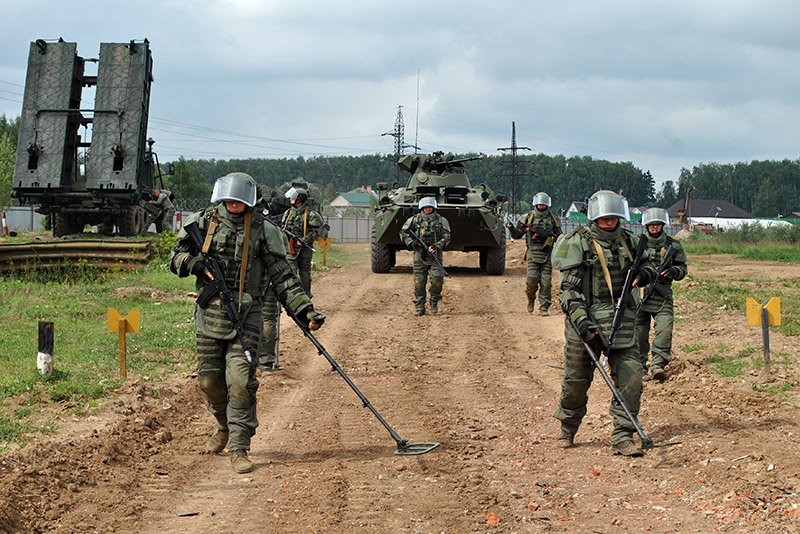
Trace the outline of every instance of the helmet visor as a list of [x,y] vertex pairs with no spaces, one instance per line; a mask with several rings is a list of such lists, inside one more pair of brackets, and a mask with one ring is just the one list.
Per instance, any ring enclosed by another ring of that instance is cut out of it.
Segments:
[[587,215],[588,219],[593,221],[599,218],[610,217],[618,217],[626,220],[630,218],[628,204],[627,200],[623,197],[609,191],[609,194],[597,194],[588,200]]
[[250,207],[254,206],[256,202],[257,192],[257,187],[254,182],[246,178],[228,175],[220,178],[215,182],[212,193],[211,202],[214,203],[221,201],[236,201],[241,202]]

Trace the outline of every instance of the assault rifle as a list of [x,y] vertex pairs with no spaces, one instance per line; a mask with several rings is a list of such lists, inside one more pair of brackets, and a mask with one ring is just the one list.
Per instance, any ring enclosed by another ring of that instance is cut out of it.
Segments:
[[310,249],[313,253],[317,251],[307,242],[289,230],[283,229],[284,234],[290,239],[295,241],[303,247]]
[[241,317],[234,297],[227,285],[218,259],[214,256],[202,252],[203,240],[199,227],[195,221],[183,227],[192,242],[197,254],[202,258],[211,281],[200,293],[197,299],[198,307],[205,309],[212,298],[219,295],[222,306],[233,324],[235,329],[248,363],[253,364],[253,358],[245,340]]
[[450,277],[449,273],[445,269],[443,265],[439,260],[435,253],[431,252],[428,245],[410,228],[408,228],[405,232],[415,241],[417,245],[423,248],[431,258],[435,264],[437,266],[444,276]]
[[645,287],[642,297],[639,302],[637,309],[637,314],[644,306],[646,302],[657,289],[660,293],[665,290],[659,285],[659,278],[662,273],[671,266],[671,263],[678,249],[674,245],[670,245],[666,251],[663,260],[657,268],[657,277]]
[[642,262],[647,243],[646,236],[642,235],[639,240],[637,250],[630,267],[627,272],[625,280],[619,298],[617,299],[610,329],[607,339],[606,355],[600,363],[604,366],[610,352],[614,336],[621,326],[626,303],[629,297]]

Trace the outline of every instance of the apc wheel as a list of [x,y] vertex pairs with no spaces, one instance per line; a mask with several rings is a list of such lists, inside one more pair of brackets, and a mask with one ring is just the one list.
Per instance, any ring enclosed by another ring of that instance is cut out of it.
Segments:
[[503,275],[505,268],[506,244],[505,237],[503,237],[500,245],[488,249],[486,256],[486,263],[485,270],[488,275]]
[[376,232],[375,226],[372,230],[371,263],[372,272],[377,273],[387,273],[391,269],[393,256],[391,248],[388,245],[377,243]]

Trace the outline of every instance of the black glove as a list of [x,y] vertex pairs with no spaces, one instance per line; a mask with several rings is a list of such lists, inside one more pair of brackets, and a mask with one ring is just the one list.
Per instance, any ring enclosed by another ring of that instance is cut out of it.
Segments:
[[592,350],[594,352],[595,356],[599,358],[602,353],[607,349],[599,333],[599,331],[595,331],[596,335],[590,340],[586,342]]
[[589,319],[585,315],[577,321],[575,325],[582,340],[587,340],[593,331],[597,331],[592,329]]
[[677,279],[681,274],[681,270],[680,268],[676,266],[672,266],[665,270],[665,272],[664,276],[665,276],[672,279]]
[[407,245],[408,250],[409,250],[413,251],[415,249],[416,245],[416,244],[413,240],[411,243],[410,241]]
[[657,278],[658,274],[653,267],[649,266],[641,268],[636,275],[636,279],[638,279],[637,287],[642,287],[648,284]]
[[192,275],[199,276],[203,276],[206,271],[206,265],[202,257],[196,256],[190,256],[187,260],[187,269]]
[[326,318],[326,315],[317,312],[311,309],[307,312],[306,316],[308,320],[308,323],[315,322],[318,326],[322,326]]

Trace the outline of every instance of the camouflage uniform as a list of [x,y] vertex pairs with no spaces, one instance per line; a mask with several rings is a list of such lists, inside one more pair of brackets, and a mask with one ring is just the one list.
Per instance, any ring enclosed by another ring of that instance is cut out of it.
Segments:
[[403,241],[407,247],[413,247],[414,301],[417,314],[425,314],[426,290],[427,281],[430,275],[430,304],[432,313],[438,311],[438,303],[442,298],[443,274],[434,263],[428,252],[416,245],[411,237],[405,231],[411,229],[429,246],[435,247],[437,259],[442,263],[443,255],[442,250],[449,244],[451,234],[449,222],[443,217],[436,213],[426,214],[421,212],[409,218],[404,224],[400,234]]
[[[282,228],[289,231],[300,238],[313,247],[323,225],[322,215],[309,207],[307,201],[298,207],[293,206],[284,213],[282,223]],[[299,277],[306,292],[311,297],[311,267],[313,251],[289,238],[289,252],[287,259]]]
[[[276,346],[279,333],[277,330],[278,324],[279,302],[271,287],[267,287],[264,294],[262,304],[262,318],[263,322],[261,340],[258,351],[258,367],[263,371],[273,371],[276,359]],[[262,197],[258,202],[256,207],[267,220],[279,224],[282,215],[271,215],[270,198]],[[289,250],[289,244],[284,232],[279,232],[285,248]]]
[[[611,231],[603,231],[593,220],[587,228],[581,227],[558,239],[552,254],[553,267],[560,270],[560,299],[562,308],[567,315],[565,322],[564,374],[560,401],[554,417],[561,421],[562,437],[569,435],[569,445],[587,411],[588,393],[594,374],[595,367],[585,348],[582,340],[569,321],[576,325],[589,320],[590,329],[598,328],[602,339],[607,339],[614,312],[615,303],[620,295],[627,272],[638,244],[638,238],[619,224]],[[621,326],[615,335],[609,361],[611,376],[626,405],[634,415],[638,415],[642,390],[642,368],[635,337],[635,320],[637,299],[635,290],[625,308]],[[612,444],[621,444],[632,439],[635,428],[616,398],[612,398],[609,412],[613,419]]]
[[550,258],[552,247],[555,241],[562,232],[559,220],[549,208],[541,211],[536,207],[527,214],[521,216],[516,227],[509,227],[510,234],[515,240],[525,236],[526,246],[527,274],[525,291],[528,301],[528,311],[532,312],[535,306],[537,290],[539,295],[540,312],[546,313],[551,306],[552,278],[552,264]]
[[648,367],[647,363],[651,347],[649,342],[651,317],[653,321],[655,334],[652,345],[652,361],[649,368],[656,374],[665,369],[667,365],[672,359],[672,337],[674,321],[674,315],[673,294],[671,286],[673,280],[681,280],[687,275],[686,255],[679,242],[662,231],[656,238],[647,232],[648,243],[645,260],[655,269],[661,264],[666,250],[672,245],[677,249],[668,271],[668,276],[659,276],[656,287],[638,314],[636,320],[636,330],[642,366],[646,375]]
[[155,203],[160,212],[154,220],[156,227],[156,231],[159,233],[170,231],[169,232],[173,231],[173,218],[175,214],[175,208],[169,197],[168,193],[162,191],[156,200]]
[[[225,311],[221,308],[219,297],[214,297],[205,309],[195,306],[195,322],[198,357],[198,383],[205,396],[207,409],[216,417],[219,432],[229,432],[228,446],[231,451],[249,450],[251,437],[258,425],[256,410],[256,393],[259,383],[255,377],[255,368],[247,362],[234,328]],[[241,313],[245,339],[251,349],[258,347],[262,331],[261,304],[266,288],[271,286],[280,299],[301,319],[314,310],[311,302],[288,263],[280,230],[264,219],[258,210],[253,210],[250,225],[248,261],[241,304]],[[223,202],[193,214],[186,221],[186,225],[197,222],[204,235],[215,217],[218,221],[208,252],[219,259],[224,270],[227,284],[238,301],[240,269],[244,244],[245,216],[233,217],[226,209]],[[171,270],[180,276],[188,276],[197,257],[191,254],[192,247],[185,230],[181,229],[172,255]],[[197,276],[197,287],[200,292],[210,281],[204,276]]]

